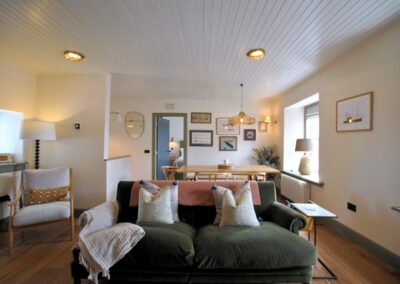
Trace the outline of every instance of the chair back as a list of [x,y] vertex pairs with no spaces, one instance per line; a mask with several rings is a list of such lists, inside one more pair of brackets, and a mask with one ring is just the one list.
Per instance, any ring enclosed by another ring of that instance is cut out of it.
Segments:
[[173,180],[177,179],[175,177],[177,169],[177,167],[173,166],[161,166],[161,169],[163,173],[165,179],[168,180]]
[[[23,199],[23,204],[27,201],[29,197],[29,189],[47,189],[63,187],[67,186],[70,188],[71,184],[70,177],[70,168],[54,168],[50,169],[46,169],[28,170],[23,171],[22,177],[23,179],[23,192],[24,190]],[[69,194],[66,199],[69,200]]]

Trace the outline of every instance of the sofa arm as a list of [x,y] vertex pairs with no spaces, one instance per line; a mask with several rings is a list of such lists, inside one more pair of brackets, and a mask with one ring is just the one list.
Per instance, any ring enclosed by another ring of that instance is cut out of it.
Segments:
[[116,224],[118,212],[119,210],[117,202],[113,201],[107,201],[93,208],[82,213],[79,218],[81,230],[79,236],[84,237],[101,230],[112,226]]
[[261,217],[266,221],[270,221],[279,225],[287,229],[293,233],[299,234],[299,230],[306,226],[306,221],[302,215],[297,212],[293,209],[280,203],[275,201],[270,205]]

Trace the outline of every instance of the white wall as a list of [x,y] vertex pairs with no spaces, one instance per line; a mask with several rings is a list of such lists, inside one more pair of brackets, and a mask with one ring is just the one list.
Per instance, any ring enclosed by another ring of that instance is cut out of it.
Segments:
[[[19,67],[9,63],[0,60],[0,109],[22,113],[24,118],[31,118],[36,116],[36,98],[37,78],[36,74],[26,71]],[[25,143],[21,142],[24,146],[24,160],[28,161],[32,166],[33,162],[33,148],[34,146],[33,141],[26,141]],[[22,161],[22,156],[17,153],[17,159]]]
[[106,161],[106,176],[107,188],[106,201],[115,201],[116,199],[118,183],[121,181],[132,180],[131,175],[131,157],[124,157],[120,158],[112,159]]
[[[400,20],[391,26],[345,54],[336,61],[305,81],[282,95],[281,99],[281,115],[284,108],[315,93],[320,93],[320,176],[325,184],[322,188],[312,186],[311,196],[313,200],[338,215],[338,221],[376,242],[400,256],[400,214],[389,208],[394,205],[400,205],[400,177],[398,168],[400,163],[400,129],[399,125],[400,117]],[[370,91],[374,91],[373,114],[373,130],[364,132],[337,133],[335,128],[336,112],[336,101]],[[357,214],[346,208],[347,201],[357,205]],[[283,146],[283,133],[282,129],[276,140]]]
[[[267,146],[273,144],[272,137],[273,130],[263,133],[257,132],[257,141],[244,141],[242,128],[238,137],[238,151],[232,152],[223,152],[218,150],[218,137],[215,132],[215,118],[220,117],[228,117],[238,113],[240,109],[239,102],[233,101],[175,100],[175,109],[167,111],[164,104],[172,101],[156,100],[118,98],[118,94],[113,93],[111,101],[111,111],[120,110],[123,116],[130,111],[137,111],[142,113],[145,117],[145,127],[143,135],[137,139],[133,139],[127,136],[122,124],[117,123],[114,119],[110,123],[110,156],[116,156],[128,154],[132,156],[132,177],[135,179],[151,179],[152,154],[144,154],[144,149],[152,149],[152,113],[159,112],[188,113],[188,131],[194,129],[213,130],[214,136],[213,147],[189,147],[185,154],[187,154],[188,164],[195,165],[216,165],[223,162],[223,160],[228,158],[233,164],[250,164],[256,162],[251,159],[253,147]],[[258,119],[268,114],[269,109],[266,104],[253,102],[254,103],[246,103],[244,109],[246,113],[255,115]],[[190,124],[190,112],[212,112],[212,124]],[[248,128],[254,128],[258,129],[258,125],[245,127]]]
[[[45,168],[63,166],[72,167],[75,196],[75,208],[89,208],[106,201],[106,165],[104,159],[104,137],[105,105],[107,89],[107,75],[103,75],[82,75],[60,76],[39,76],[38,80],[37,101],[37,114],[40,119],[56,122],[57,140],[50,142],[43,141],[41,152],[41,166]],[[74,130],[74,123],[81,123],[81,130]]]

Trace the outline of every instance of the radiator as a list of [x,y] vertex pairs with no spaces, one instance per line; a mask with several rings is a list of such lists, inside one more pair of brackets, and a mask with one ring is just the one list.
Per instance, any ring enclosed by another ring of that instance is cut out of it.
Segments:
[[281,194],[285,197],[293,202],[302,203],[308,202],[310,198],[309,197],[309,184],[305,182],[287,175],[283,174],[281,174]]

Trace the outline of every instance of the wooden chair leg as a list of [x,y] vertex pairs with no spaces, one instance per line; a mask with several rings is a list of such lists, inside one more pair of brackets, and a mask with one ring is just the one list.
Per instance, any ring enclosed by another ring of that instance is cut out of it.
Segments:
[[75,240],[74,239],[74,218],[73,213],[70,220],[71,232],[71,241]]
[[8,254],[11,255],[12,255],[13,249],[13,230],[11,225],[9,225],[8,234]]

